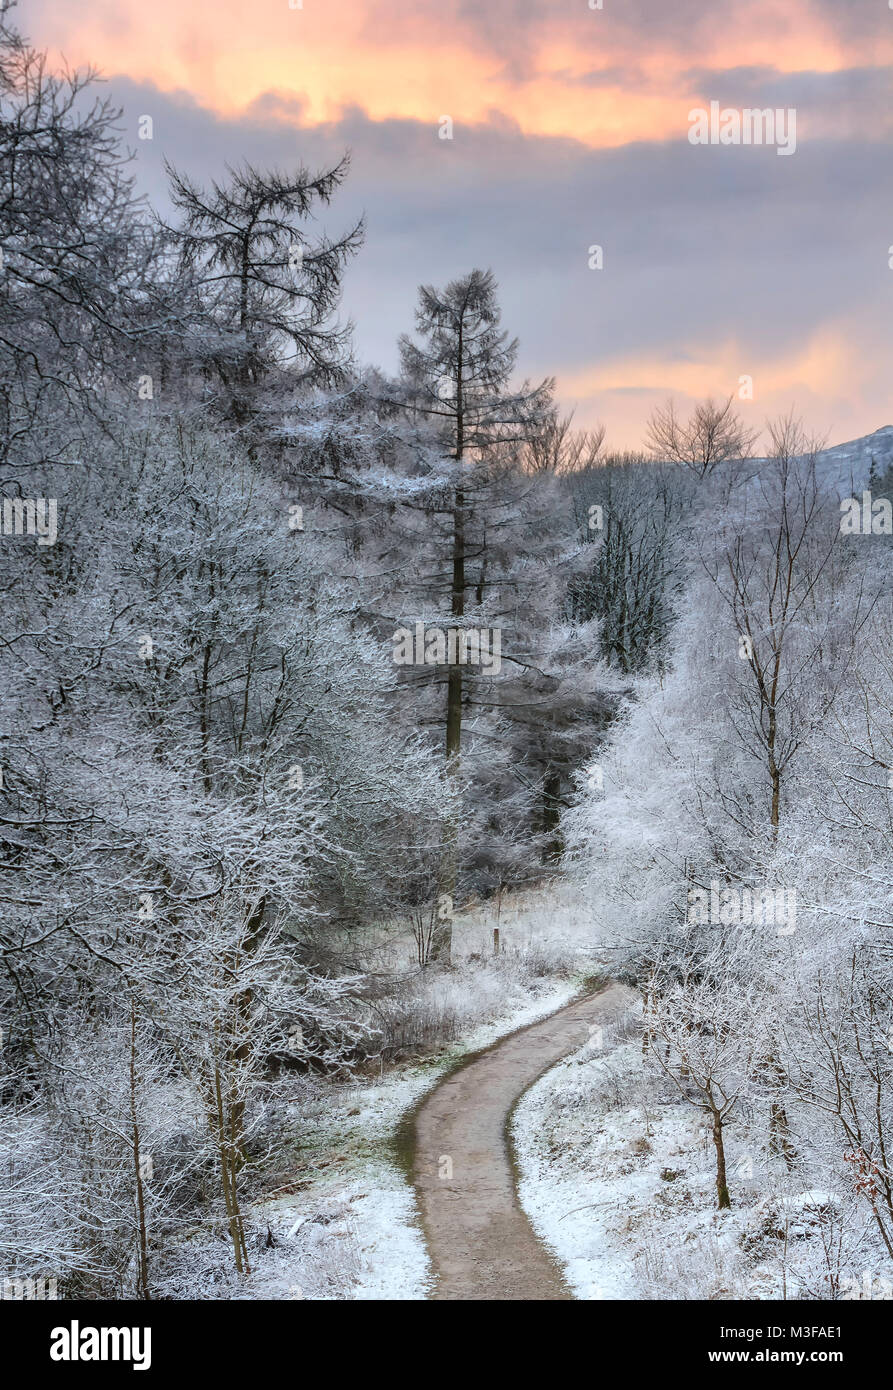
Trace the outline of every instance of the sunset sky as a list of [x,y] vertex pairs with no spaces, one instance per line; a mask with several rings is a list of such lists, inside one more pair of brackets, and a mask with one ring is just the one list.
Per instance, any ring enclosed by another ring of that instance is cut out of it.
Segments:
[[[440,283],[475,266],[492,267],[500,284],[505,326],[521,337],[520,370],[531,377],[556,374],[561,402],[576,406],[578,423],[605,420],[611,444],[637,446],[651,405],[669,394],[688,399],[737,392],[740,375],[753,376],[754,400],[740,406],[756,423],[793,406],[832,443],[893,423],[893,182],[891,178],[893,10],[884,0],[604,0],[601,11],[572,0],[302,0],[160,0],[23,0],[17,21],[35,43],[74,64],[100,67],[121,106],[142,187],[164,207],[163,156],[199,180],[243,159],[260,165],[321,164],[352,151],[351,177],[325,218],[334,233],[365,210],[368,242],[348,272],[343,309],[355,320],[358,357],[392,370],[397,335],[410,327],[417,283]],[[688,112],[715,99],[722,106],[795,109],[797,153],[781,158],[773,147],[693,146],[688,141]],[[141,115],[153,116],[154,139],[137,139]],[[589,269],[590,245],[604,246],[604,269]],[[453,120],[453,140],[438,138],[444,116]]]

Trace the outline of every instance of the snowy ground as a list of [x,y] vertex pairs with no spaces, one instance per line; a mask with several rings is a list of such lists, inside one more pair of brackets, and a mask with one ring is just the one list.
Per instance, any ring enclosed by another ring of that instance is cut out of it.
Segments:
[[[893,1298],[893,1268],[880,1252],[864,1209],[813,1172],[788,1173],[755,1147],[745,1122],[726,1131],[732,1211],[716,1210],[714,1149],[700,1114],[643,1062],[637,1004],[632,1004],[581,1049],[547,1072],[519,1101],[512,1122],[522,1203],[539,1235],[560,1261],[575,1295],[582,1300],[827,1298],[831,1283],[844,1297]],[[180,1242],[159,1291],[169,1297],[332,1300],[421,1300],[429,1291],[431,1274],[401,1138],[401,1121],[458,1060],[559,1009],[579,991],[583,975],[555,979],[484,961],[432,978],[432,993],[452,1009],[460,996],[467,1017],[480,1016],[456,1042],[367,1078],[346,1083],[299,1078],[293,1098],[284,1100],[290,1144],[261,1196],[245,1210],[253,1272],[245,1281],[221,1272],[221,1239],[202,1227]]]
[[[380,1076],[345,1082],[296,1079],[293,1099],[285,1100],[288,1147],[275,1158],[276,1174],[265,1195],[244,1209],[253,1273],[245,1280],[221,1271],[221,1232],[214,1238],[206,1228],[196,1229],[169,1251],[160,1292],[172,1297],[229,1299],[424,1300],[431,1277],[414,1195],[400,1141],[401,1120],[459,1059],[558,1009],[580,990],[586,969],[563,970],[563,978],[541,973],[542,961],[530,970],[530,928],[516,906],[508,921],[523,926],[527,955],[516,939],[518,960],[483,961],[432,977],[426,1004],[462,1022],[462,1038],[418,1059],[382,1069]],[[493,937],[489,921],[481,926],[481,941]]]
[[[302,1126],[312,1130],[314,1149],[328,1156],[309,1189],[300,1195],[278,1198],[252,1213],[255,1222],[269,1221],[276,1237],[295,1257],[270,1274],[265,1292],[257,1288],[253,1296],[403,1300],[425,1298],[429,1283],[429,1265],[419,1225],[414,1192],[392,1142],[402,1118],[459,1058],[489,1045],[501,1036],[556,1011],[579,990],[579,979],[545,983],[537,997],[530,997],[475,1029],[460,1043],[423,1062],[398,1068],[376,1083],[342,1086],[319,1102],[316,1113],[302,1116]],[[325,1242],[319,1239],[320,1225],[326,1232]]]
[[[457,910],[452,920],[452,961],[458,965],[490,958],[494,949],[494,931],[498,931],[500,953],[510,956],[542,954],[548,967],[549,960],[583,958],[591,952],[601,934],[593,916],[591,902],[585,891],[568,881],[557,880],[482,902],[472,902]],[[353,929],[350,938],[351,952],[365,958],[364,963],[376,969],[398,971],[413,967],[416,962],[416,944],[409,928],[386,924],[361,930]]]
[[[789,1176],[749,1146],[746,1128],[728,1130],[727,1154],[733,1210],[716,1210],[714,1149],[698,1112],[682,1102],[644,1067],[633,1014],[545,1074],[522,1098],[515,1112],[512,1132],[521,1175],[519,1195],[536,1231],[563,1264],[569,1282],[579,1299],[766,1299],[827,1297],[833,1281],[844,1298],[893,1298],[893,1268],[879,1253],[865,1211],[852,1206],[845,1212],[846,1194],[804,1186],[803,1174]],[[842,1228],[859,1233],[844,1250],[839,1241]]]

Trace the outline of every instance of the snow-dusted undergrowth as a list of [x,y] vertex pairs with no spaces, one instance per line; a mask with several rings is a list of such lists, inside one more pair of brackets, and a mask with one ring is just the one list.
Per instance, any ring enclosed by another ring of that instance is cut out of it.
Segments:
[[[298,1119],[299,1128],[310,1133],[315,1153],[326,1156],[306,1193],[275,1199],[253,1213],[257,1222],[271,1221],[294,1250],[294,1263],[270,1273],[268,1291],[256,1290],[253,1296],[367,1299],[423,1299],[426,1295],[430,1277],[429,1264],[419,1224],[414,1192],[392,1141],[404,1115],[459,1058],[555,1011],[571,999],[579,986],[578,980],[544,981],[534,988],[515,991],[509,1006],[475,1027],[458,1043],[419,1064],[408,1064],[385,1074],[379,1082],[339,1086]],[[318,1233],[321,1223],[328,1237],[321,1243]]]
[[[402,1158],[398,1136],[403,1117],[459,1059],[553,1012],[574,997],[591,962],[578,948],[562,952],[555,940],[546,954],[542,935],[515,901],[504,916],[517,945],[496,959],[466,963],[448,972],[424,971],[414,984],[411,1006],[444,1023],[446,1036],[461,1035],[418,1058],[380,1069],[380,1074],[340,1082],[301,1078],[281,1120],[290,1140],[276,1161],[278,1187],[258,1197],[245,1214],[252,1241],[252,1274],[246,1279],[220,1272],[219,1239],[202,1226],[170,1249],[159,1291],[174,1297],[369,1300],[425,1299],[430,1281],[429,1263],[419,1224],[414,1192]],[[528,911],[539,914],[542,904],[534,894]],[[481,942],[490,930],[489,920],[481,924]],[[556,903],[555,919],[561,921],[561,904]],[[467,914],[466,933],[474,914]]]
[[636,1008],[603,1035],[547,1072],[521,1099],[513,1117],[512,1134],[520,1172],[519,1196],[537,1232],[560,1260],[576,1296],[581,1299],[784,1299],[893,1297],[893,1269],[851,1196],[812,1185],[803,1170],[788,1174],[781,1162],[756,1152],[746,1123],[730,1128],[726,1144],[733,1209],[717,1210],[713,1146],[700,1116],[644,1063]]

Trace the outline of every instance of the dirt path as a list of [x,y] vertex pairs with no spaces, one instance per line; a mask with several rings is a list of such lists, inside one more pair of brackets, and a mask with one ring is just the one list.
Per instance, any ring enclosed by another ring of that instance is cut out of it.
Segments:
[[619,985],[575,1001],[545,1019],[504,1038],[447,1077],[421,1104],[415,1116],[414,1178],[419,1195],[424,1229],[437,1282],[431,1298],[442,1300],[570,1300],[572,1296],[555,1261],[539,1241],[517,1199],[507,1131],[510,1114],[520,1095],[548,1068],[586,1042],[592,1026],[603,1022],[625,1006],[628,995]]

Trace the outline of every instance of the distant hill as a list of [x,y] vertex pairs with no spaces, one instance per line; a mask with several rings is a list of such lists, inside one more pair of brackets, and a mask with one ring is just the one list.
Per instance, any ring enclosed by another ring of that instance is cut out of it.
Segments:
[[827,485],[836,489],[841,496],[851,496],[867,487],[873,458],[875,462],[877,474],[883,476],[893,465],[893,425],[887,425],[864,437],[823,450],[819,456],[820,475]]

